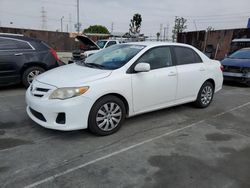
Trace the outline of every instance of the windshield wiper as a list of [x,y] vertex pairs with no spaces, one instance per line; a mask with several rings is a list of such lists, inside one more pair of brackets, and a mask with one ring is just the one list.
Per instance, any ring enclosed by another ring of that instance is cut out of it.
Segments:
[[84,65],[91,67],[97,67],[95,68],[105,69],[105,66],[99,64],[93,63],[88,63],[84,62]]

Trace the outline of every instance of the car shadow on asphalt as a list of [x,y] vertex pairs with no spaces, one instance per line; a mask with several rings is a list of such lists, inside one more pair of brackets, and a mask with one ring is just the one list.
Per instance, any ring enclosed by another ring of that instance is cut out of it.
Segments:
[[234,87],[246,88],[250,87],[245,84],[233,81],[225,81],[224,80],[223,85]]
[[15,85],[1,86],[0,87],[0,93],[1,91],[10,90],[22,89],[26,89],[25,88],[23,85],[19,84],[15,84]]

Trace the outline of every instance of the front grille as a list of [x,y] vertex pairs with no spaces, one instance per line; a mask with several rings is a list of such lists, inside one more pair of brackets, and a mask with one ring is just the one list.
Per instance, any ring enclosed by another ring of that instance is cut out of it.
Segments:
[[36,88],[37,91],[43,92],[47,92],[51,89],[40,88]]
[[46,122],[46,120],[42,113],[38,112],[31,108],[30,107],[30,112],[38,119],[42,121]]
[[31,86],[30,90],[32,95],[36,97],[40,97],[40,98],[44,96],[50,89],[44,88],[35,87]]

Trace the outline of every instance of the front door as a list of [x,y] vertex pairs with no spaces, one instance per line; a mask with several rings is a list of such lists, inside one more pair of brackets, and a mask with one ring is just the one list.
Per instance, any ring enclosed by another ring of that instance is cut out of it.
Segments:
[[133,100],[134,112],[137,113],[150,110],[156,109],[164,106],[168,103],[175,100],[176,91],[177,85],[177,73],[176,68],[173,64],[171,54],[170,47],[165,46],[159,47],[151,49],[146,52],[137,60],[136,64],[141,63],[149,63],[151,68],[150,72],[140,72],[132,74],[132,84]]

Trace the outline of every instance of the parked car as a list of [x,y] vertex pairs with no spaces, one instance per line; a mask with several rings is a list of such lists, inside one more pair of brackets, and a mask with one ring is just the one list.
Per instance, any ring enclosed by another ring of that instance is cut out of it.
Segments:
[[57,56],[56,51],[47,45],[47,44],[40,40],[27,37],[22,35],[10,34],[6,34],[2,33],[0,36],[0,85],[7,85],[16,84],[21,82],[25,87],[28,87],[35,77],[40,74],[47,70],[57,67],[63,64]]
[[230,46],[230,50],[228,55],[230,55],[238,50],[239,50],[243,48],[249,48],[250,46],[250,38],[235,38],[237,39],[233,39]]
[[116,44],[120,44],[120,41],[118,40],[109,39],[103,40],[98,40],[96,43],[88,37],[84,35],[80,35],[75,38],[83,44],[83,45],[87,46],[88,50],[87,50],[83,52],[81,50],[75,51],[73,52],[72,56],[72,60],[80,60],[90,56],[99,51],[108,47]]
[[44,127],[59,130],[74,130],[87,128],[94,133],[101,135],[108,135],[117,131],[121,126],[125,118],[151,111],[190,102],[194,102],[198,107],[205,108],[211,103],[214,93],[221,90],[223,79],[220,61],[211,60],[198,50],[191,46],[183,44],[173,43],[162,43],[140,42],[138,43],[130,43],[115,45],[105,49],[87,58],[83,61],[57,68],[38,76],[26,92],[27,112],[30,118]]
[[242,49],[237,51],[232,54],[223,60],[221,63],[222,64],[224,68],[223,75],[225,80],[230,80],[240,82],[248,85],[249,87],[250,85],[250,48],[244,48]]

